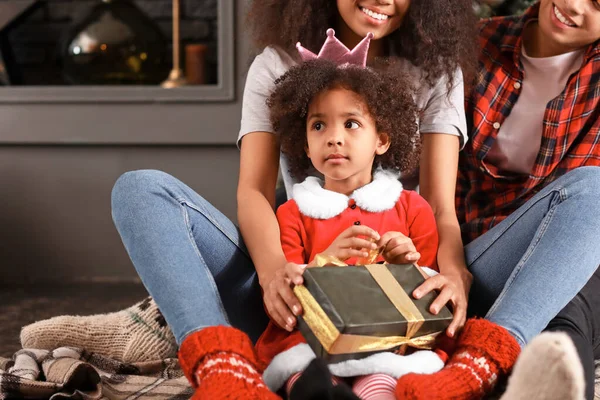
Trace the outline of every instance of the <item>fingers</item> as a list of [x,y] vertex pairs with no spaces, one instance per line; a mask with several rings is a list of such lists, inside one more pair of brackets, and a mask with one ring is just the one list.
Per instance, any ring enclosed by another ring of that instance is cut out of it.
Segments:
[[453,319],[446,331],[448,336],[454,337],[457,331],[461,329],[464,325],[466,321],[466,317],[467,301],[465,296],[454,290],[455,286],[450,283],[447,278],[442,275],[437,275],[428,279],[413,292],[413,296],[418,299],[430,292],[437,289],[441,291],[432,304],[429,311],[436,315],[449,301],[453,306]]
[[343,248],[366,249],[375,249],[377,248],[377,244],[366,239],[361,238],[357,237],[353,237],[351,238],[345,239],[343,243],[341,243],[341,247]]
[[404,235],[399,232],[391,231],[387,231],[389,232],[384,233],[379,240],[379,245],[383,247],[384,246],[386,246],[389,241],[393,238],[400,236],[405,237]]
[[358,249],[346,248],[340,250],[338,256],[341,260],[347,260],[348,258],[355,257],[357,258],[368,257],[369,253],[364,251],[363,249]]
[[[280,286],[278,292],[279,297],[282,299],[286,307],[286,311],[291,311],[295,317],[302,313],[302,308],[300,303],[298,299],[290,286]],[[289,317],[287,314],[285,318]]]
[[362,258],[369,256],[368,250],[375,249],[377,248],[377,244],[364,238],[358,237],[352,236],[354,237],[343,238],[338,242],[336,251],[335,252],[336,257],[342,260],[346,260],[351,257]]
[[454,295],[454,291],[446,285],[433,302],[430,307],[430,312],[436,316],[442,308],[447,304]]
[[454,315],[453,320],[449,327],[448,327],[446,332],[449,337],[454,337],[459,330],[463,327],[466,321],[466,312],[467,304],[463,300],[462,304],[457,304],[454,308]]
[[285,276],[287,278],[295,285],[300,285],[304,282],[302,276],[306,268],[306,265],[301,265],[293,263],[287,263],[284,268]]
[[421,256],[419,252],[413,251],[404,252],[404,249],[396,248],[391,251],[383,253],[383,257],[389,262],[401,264],[406,264],[415,263],[419,261]]
[[364,258],[369,256],[369,251],[378,247],[376,243],[379,240],[380,236],[378,232],[367,226],[361,225],[353,225],[340,234],[328,248],[321,254],[335,257],[343,261],[353,257],[360,258]]
[[291,283],[294,285],[299,285],[303,284],[303,278],[302,276],[306,268],[306,265],[300,265],[293,263],[289,263],[285,265],[286,279],[285,284],[278,287],[278,292],[290,311],[291,310],[296,317],[302,313],[302,308],[300,303],[293,291]]
[[289,263],[288,262],[283,269],[279,270],[269,284],[265,293],[264,301],[270,316],[277,324],[288,331],[292,331],[296,323],[296,316],[302,314],[302,308],[299,301],[292,290],[292,284],[302,284],[303,281],[302,276],[305,266]]
[[445,282],[445,278],[441,275],[437,275],[428,279],[422,284],[417,288],[413,291],[413,295],[417,300],[433,290],[441,288]]
[[281,327],[291,332],[292,331],[296,321],[292,313],[285,303],[280,297],[276,295],[271,297],[269,304],[267,308],[272,319]]
[[358,236],[363,236],[367,238],[370,238],[376,241],[380,240],[380,236],[378,232],[371,228],[365,225],[354,225],[349,228],[345,230],[342,234],[346,238]]
[[[391,238],[386,242],[383,255],[386,260],[394,260],[394,262],[403,263],[412,263],[417,262],[420,258],[420,253],[418,253],[411,239],[403,235],[398,233],[399,234]],[[381,240],[385,239],[383,236]]]
[[386,250],[390,251],[398,247],[405,249],[405,252],[410,251],[416,252],[416,248],[413,243],[411,239],[407,237],[400,234],[402,236],[396,236],[390,239],[385,245]]
[[403,235],[398,233],[398,235],[391,238],[386,242],[383,242],[383,236],[381,241],[384,248],[384,252],[390,252],[395,251],[400,252],[398,254],[406,253],[411,252],[416,252],[416,249],[411,239]]
[[408,262],[417,262],[419,261],[421,256],[420,253],[416,252],[412,252],[407,254],[406,253],[405,257]]

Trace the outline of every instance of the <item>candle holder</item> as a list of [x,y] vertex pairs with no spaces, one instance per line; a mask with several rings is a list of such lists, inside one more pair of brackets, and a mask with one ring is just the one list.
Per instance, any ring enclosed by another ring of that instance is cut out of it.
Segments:
[[173,49],[172,55],[173,59],[173,66],[167,79],[160,85],[164,88],[174,88],[183,86],[187,84],[184,74],[180,67],[180,30],[179,26],[180,6],[179,0],[172,0],[172,9],[173,41],[172,45]]
[[167,54],[167,39],[156,23],[143,13],[132,0],[101,0],[96,2],[87,13],[80,15],[83,17],[73,22],[60,44],[60,61],[63,77],[66,83],[76,85],[159,85],[168,75]]

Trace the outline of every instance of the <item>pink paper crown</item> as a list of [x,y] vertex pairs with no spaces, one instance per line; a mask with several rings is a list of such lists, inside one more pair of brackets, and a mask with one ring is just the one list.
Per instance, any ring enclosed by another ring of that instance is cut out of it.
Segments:
[[373,38],[373,34],[370,31],[363,40],[351,51],[335,37],[335,31],[331,28],[327,30],[327,38],[317,56],[309,50],[301,46],[299,41],[296,46],[303,61],[306,61],[314,59],[323,59],[331,61],[339,65],[350,64],[366,67],[367,55],[371,39]]

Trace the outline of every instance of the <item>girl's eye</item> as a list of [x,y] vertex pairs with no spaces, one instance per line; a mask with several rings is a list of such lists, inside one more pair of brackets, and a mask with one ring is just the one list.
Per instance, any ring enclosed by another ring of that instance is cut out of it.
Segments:
[[600,1],[596,0],[592,0],[593,3],[596,8],[600,10]]
[[318,131],[322,130],[324,126],[324,124],[320,122],[317,122],[313,124],[313,130]]
[[345,128],[348,129],[357,129],[361,126],[355,121],[347,121],[345,124]]

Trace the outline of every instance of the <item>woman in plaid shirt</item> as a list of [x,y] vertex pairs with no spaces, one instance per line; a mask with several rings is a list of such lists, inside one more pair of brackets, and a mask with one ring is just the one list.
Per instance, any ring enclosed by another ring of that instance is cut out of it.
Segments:
[[481,22],[480,35],[479,73],[465,104],[471,139],[461,154],[456,201],[469,269],[474,278],[470,307],[486,320],[469,320],[457,343],[458,348],[443,371],[433,375],[408,375],[399,380],[397,392],[401,398],[439,398],[468,399],[481,397],[492,389],[499,375],[508,373],[523,346],[544,329],[566,331],[572,339],[583,363],[587,382],[586,398],[593,399],[594,357],[600,358],[600,346],[593,333],[600,330],[600,277],[596,271],[600,262],[600,76],[600,3],[596,0],[541,0],[521,16],[492,18]]

